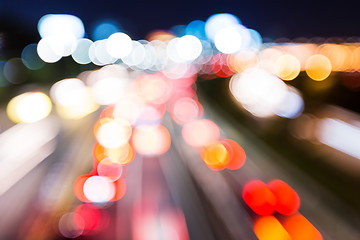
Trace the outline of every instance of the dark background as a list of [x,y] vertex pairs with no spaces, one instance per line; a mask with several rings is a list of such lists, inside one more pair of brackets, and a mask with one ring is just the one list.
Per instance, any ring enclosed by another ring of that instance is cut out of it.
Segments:
[[[99,20],[108,19],[117,21],[133,39],[142,39],[151,31],[157,29],[168,29],[175,25],[182,24],[187,24],[191,21],[197,19],[205,21],[212,14],[225,12],[233,14],[240,18],[243,24],[258,31],[264,37],[272,39],[285,38],[293,39],[300,37],[351,37],[360,35],[359,2],[350,0],[340,1],[313,1],[309,0],[295,1],[276,0],[272,1],[247,0],[243,1],[227,0],[207,0],[193,1],[189,0],[175,1],[150,1],[142,0],[138,1],[108,0],[95,1],[73,0],[52,1],[46,0],[31,1],[27,0],[1,0],[0,7],[0,30],[9,29],[20,29],[29,33],[37,34],[36,28],[37,22],[43,15],[50,13],[63,13],[76,15],[83,20],[86,30],[89,31]],[[38,38],[38,34],[33,36]]]

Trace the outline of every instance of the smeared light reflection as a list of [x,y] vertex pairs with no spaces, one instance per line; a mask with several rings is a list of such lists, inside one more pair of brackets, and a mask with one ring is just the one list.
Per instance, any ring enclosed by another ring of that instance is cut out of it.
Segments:
[[261,69],[252,68],[245,71],[241,74],[234,75],[231,79],[230,84],[230,88],[231,92],[236,99],[241,103],[243,107],[254,115],[260,117],[268,117],[274,114],[275,109],[281,104],[287,93],[287,88],[286,84],[276,77]]
[[264,216],[270,215],[274,213],[277,200],[275,196],[271,191],[266,184],[258,180],[254,180],[249,182],[244,186],[242,195],[244,200],[249,207],[256,213],[259,215]]
[[300,199],[298,195],[289,185],[284,182],[280,180],[274,180],[268,183],[269,188],[275,196],[277,201],[276,200],[275,210],[281,214],[285,215],[289,215],[293,214],[298,211],[298,210],[300,206]]
[[22,122],[29,123],[38,121],[46,117],[50,114],[52,107],[51,101],[49,97],[45,94],[41,92],[29,92],[17,96],[10,100],[8,104],[6,109],[8,117],[14,122],[18,123]]
[[286,218],[283,224],[284,227],[291,237],[291,239],[296,240],[304,240],[302,239],[311,240],[322,240],[323,238],[321,234],[305,217],[298,213],[298,214],[293,215]]
[[268,216],[264,217],[260,217],[260,218],[256,220],[254,227],[254,231],[259,240],[292,240],[292,238],[277,219],[275,217],[271,216]]
[[92,202],[98,203],[111,201],[110,200],[115,196],[115,188],[113,183],[107,177],[97,176],[92,176],[87,179],[84,184],[83,188],[85,196]]
[[358,139],[360,138],[360,128],[345,122],[338,119],[325,118],[320,121],[318,125],[318,128],[316,132],[316,136],[319,141],[331,147],[347,154],[356,158],[360,159],[360,147]]
[[297,117],[303,112],[304,108],[304,102],[298,90],[293,87],[289,86],[286,95],[283,100],[282,102],[274,111],[275,114],[281,117],[293,119]]

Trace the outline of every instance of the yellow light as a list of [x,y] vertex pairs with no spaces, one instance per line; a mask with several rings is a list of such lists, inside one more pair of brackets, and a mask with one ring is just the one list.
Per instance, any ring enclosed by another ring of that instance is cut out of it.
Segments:
[[19,123],[23,122],[26,123],[30,123],[38,121],[46,117],[50,114],[52,108],[52,104],[50,98],[45,94],[41,92],[28,92],[17,96],[11,99],[7,107],[7,114],[10,120],[14,122]]
[[318,55],[314,55],[309,58],[306,64],[306,72],[308,76],[312,79],[317,81],[321,81],[325,79],[330,75],[332,68],[331,62],[330,61],[327,57],[323,55],[317,54]]
[[280,56],[275,63],[276,71],[277,76],[284,80],[292,80],[296,78],[300,72],[300,63],[298,59],[292,55],[288,54],[287,54]]
[[275,217],[271,216],[268,216],[264,217],[260,217],[255,223],[254,227],[254,231],[259,240],[290,240],[292,239],[288,233],[281,224]]

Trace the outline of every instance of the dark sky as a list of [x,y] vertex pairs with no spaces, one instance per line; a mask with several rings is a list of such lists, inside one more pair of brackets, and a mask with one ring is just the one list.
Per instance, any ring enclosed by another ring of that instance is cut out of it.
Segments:
[[2,0],[0,4],[0,27],[13,22],[28,31],[36,32],[36,25],[40,17],[48,13],[63,13],[74,14],[82,19],[88,32],[99,21],[103,19],[111,19],[119,22],[134,39],[144,38],[151,31],[157,29],[167,29],[178,24],[186,24],[195,19],[206,20],[211,14],[225,12],[232,13],[241,19],[243,24],[260,32],[262,36],[274,39],[285,37],[292,39],[298,37],[360,36],[359,2],[349,0],[339,1],[335,4],[328,1],[315,1],[305,0],[301,1],[277,0],[270,1],[248,0],[217,0],[199,1],[191,0],[154,2],[149,0],[101,0],[97,1],[71,0],[54,1],[48,0]]

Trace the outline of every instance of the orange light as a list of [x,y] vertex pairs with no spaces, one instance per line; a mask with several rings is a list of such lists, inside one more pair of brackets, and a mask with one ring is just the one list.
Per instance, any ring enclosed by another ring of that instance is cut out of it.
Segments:
[[125,195],[127,188],[126,182],[124,178],[122,177],[120,178],[114,182],[115,190],[115,194],[113,198],[109,201],[115,201],[119,200]]
[[209,120],[205,119],[200,119],[202,120],[196,120],[191,122],[184,125],[182,129],[182,135],[186,143],[194,147],[203,147],[213,142],[218,141],[219,137],[220,137],[220,133],[219,129],[215,123]]
[[74,184],[74,193],[75,195],[80,201],[85,202],[90,202],[89,198],[88,200],[84,193],[83,188],[85,181],[92,175],[88,174],[85,174],[87,175],[80,175],[76,180]]
[[274,194],[277,200],[275,207],[275,210],[281,214],[286,215],[290,215],[294,213],[299,209],[300,205],[300,199],[298,195],[289,185],[284,182],[280,180],[274,180],[269,183],[268,184],[269,188]]
[[275,209],[276,202],[276,198],[275,196],[270,190],[267,185],[259,180],[254,180],[249,182],[244,186],[243,193],[243,199],[252,210],[259,215],[264,216],[270,215],[274,213]]
[[[259,240],[293,240],[281,224],[275,217],[271,216],[267,216],[265,217],[261,217],[257,220],[256,221],[254,227],[254,231]],[[303,238],[302,240],[308,240],[307,238]]]
[[312,56],[307,60],[306,67],[306,72],[308,76],[312,79],[317,81],[321,81],[327,78],[330,74],[332,70],[331,62],[330,61],[327,57],[323,55],[318,54]]
[[275,63],[276,72],[277,76],[284,80],[288,80],[289,81],[294,79],[299,75],[300,71],[300,64],[299,60],[295,57],[289,54],[284,54],[277,59]]
[[202,160],[207,164],[207,166],[214,170],[223,170],[227,165],[229,161],[229,155],[227,150],[223,144],[219,142],[215,142],[205,147],[201,153]]
[[293,215],[286,218],[283,224],[283,225],[286,230],[290,235],[293,240],[322,240],[323,238],[321,234],[305,217],[298,213],[298,214]]
[[93,157],[97,162],[101,162],[105,157],[106,159],[105,148],[103,146],[98,143],[95,143],[93,147]]
[[226,149],[229,154],[229,161],[226,167],[227,168],[231,170],[235,170],[241,168],[244,164],[246,159],[246,155],[245,152],[241,146],[236,142],[230,139],[225,139],[220,142],[225,146]]
[[104,118],[114,118],[113,114],[115,106],[116,105],[110,105],[108,106],[102,110],[102,111],[99,118],[101,119]]

